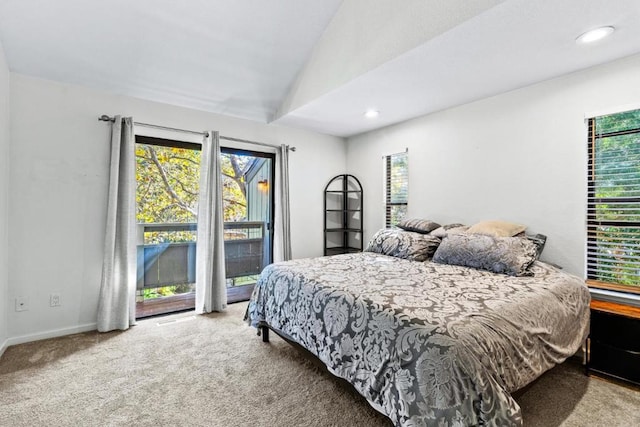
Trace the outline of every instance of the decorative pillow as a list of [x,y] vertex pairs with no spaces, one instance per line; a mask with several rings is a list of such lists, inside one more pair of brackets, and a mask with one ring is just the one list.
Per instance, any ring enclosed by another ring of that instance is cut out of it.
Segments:
[[465,225],[457,223],[448,224],[435,229],[428,234],[442,239],[449,233],[456,233],[465,232],[469,227]]
[[405,219],[396,225],[397,227],[407,231],[420,233],[422,234],[426,234],[439,227],[440,225],[430,220],[422,219]]
[[443,240],[433,257],[433,261],[439,263],[464,266],[515,276],[528,276],[533,274],[527,270],[537,258],[537,246],[526,238],[512,237],[497,237],[478,234],[449,234]]
[[439,238],[433,236],[395,229],[380,229],[373,237],[365,251],[377,253],[415,261],[424,261],[433,256],[440,242]]
[[498,237],[512,237],[525,231],[526,227],[527,226],[519,224],[503,221],[482,221],[470,227],[466,232],[470,234],[480,234]]
[[536,234],[534,235],[525,235],[526,239],[527,239],[535,244],[537,252],[537,259],[539,259],[544,248],[546,243],[547,238],[548,237],[542,234]]

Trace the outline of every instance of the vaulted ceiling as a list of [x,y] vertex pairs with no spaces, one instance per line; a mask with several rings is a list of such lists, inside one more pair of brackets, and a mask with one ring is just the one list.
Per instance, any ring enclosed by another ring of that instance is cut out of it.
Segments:
[[[113,0],[106,2],[79,0],[0,0],[0,39],[12,72],[101,89],[106,91],[260,121],[298,127],[340,136],[349,136],[542,81],[640,52],[640,0],[627,0],[387,0],[245,0],[241,1],[219,0]],[[610,24],[617,29],[611,37],[591,45],[576,45],[575,38],[589,29]],[[381,114],[373,120],[362,116],[366,109],[377,109]]]

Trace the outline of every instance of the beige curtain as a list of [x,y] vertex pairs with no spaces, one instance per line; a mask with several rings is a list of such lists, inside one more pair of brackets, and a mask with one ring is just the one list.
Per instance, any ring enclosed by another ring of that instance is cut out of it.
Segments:
[[197,237],[196,250],[196,313],[208,313],[214,311],[221,311],[226,308],[227,298],[226,291],[223,217],[222,180],[220,161],[220,145],[218,132],[211,131],[202,144],[198,213]]
[[124,330],[135,324],[136,255],[135,192],[135,141],[132,118],[123,118],[116,116],[112,127],[110,173],[105,244],[97,323],[98,331],[105,332],[118,329]]

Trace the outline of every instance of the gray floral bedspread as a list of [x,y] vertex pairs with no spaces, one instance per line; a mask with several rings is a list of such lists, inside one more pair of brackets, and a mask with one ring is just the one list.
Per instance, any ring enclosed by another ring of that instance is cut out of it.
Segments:
[[587,334],[590,295],[582,280],[541,262],[532,265],[533,277],[513,277],[457,266],[404,260],[379,254],[365,252],[328,257],[296,260],[272,265],[263,270],[247,309],[247,320],[255,327],[266,324],[283,333],[315,354],[332,373],[349,381],[376,409],[389,417],[396,426],[416,426],[523,425],[520,409],[510,393],[524,386],[577,351]]

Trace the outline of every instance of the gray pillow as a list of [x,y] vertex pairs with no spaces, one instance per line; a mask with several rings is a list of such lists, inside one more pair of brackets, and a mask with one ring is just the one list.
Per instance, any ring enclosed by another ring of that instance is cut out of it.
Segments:
[[533,275],[528,269],[537,258],[537,248],[535,244],[526,238],[514,237],[498,237],[479,234],[449,234],[443,240],[433,257],[433,261],[439,263],[464,266],[515,276],[528,276]]
[[454,224],[449,224],[441,226],[433,230],[429,234],[436,237],[443,238],[448,234],[454,232],[464,232],[470,227],[463,224],[453,223]]
[[534,235],[526,235],[525,237],[529,240],[535,244],[537,251],[537,258],[539,259],[544,248],[546,243],[547,237],[546,235],[540,234],[536,234]]
[[424,234],[426,234],[441,226],[433,221],[425,219],[405,219],[401,221],[395,226],[404,230]]
[[425,234],[411,232],[395,229],[381,229],[374,235],[365,251],[377,253],[414,261],[424,261],[432,257],[440,242],[439,238]]

